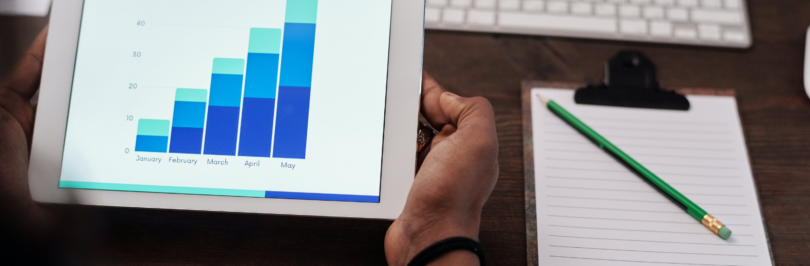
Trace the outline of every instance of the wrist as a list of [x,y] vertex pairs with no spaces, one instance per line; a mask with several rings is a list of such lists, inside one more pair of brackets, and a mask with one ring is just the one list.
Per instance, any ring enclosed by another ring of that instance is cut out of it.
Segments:
[[471,266],[480,265],[480,261],[477,255],[471,251],[465,250],[457,250],[448,253],[436,259],[427,265],[430,266],[434,266],[457,265],[466,265]]
[[[386,256],[390,265],[406,265],[420,252],[426,248],[442,240],[453,237],[466,237],[478,241],[479,228],[480,224],[480,214],[467,215],[461,216],[443,216],[421,215],[417,216],[409,215],[405,212],[392,225],[389,229],[385,244],[386,248]],[[453,259],[453,261],[472,258],[477,264],[478,260],[474,253],[467,251],[456,251],[446,254],[435,261],[440,262],[446,259]],[[431,219],[417,218],[410,217],[436,217]],[[442,265],[444,264],[431,264],[429,265]]]

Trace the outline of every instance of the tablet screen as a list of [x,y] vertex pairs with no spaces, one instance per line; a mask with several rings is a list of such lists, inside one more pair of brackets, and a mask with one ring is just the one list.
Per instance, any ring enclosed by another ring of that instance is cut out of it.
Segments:
[[332,201],[379,202],[392,1],[368,0],[119,0],[85,0],[83,9],[65,141],[60,187],[67,188]]

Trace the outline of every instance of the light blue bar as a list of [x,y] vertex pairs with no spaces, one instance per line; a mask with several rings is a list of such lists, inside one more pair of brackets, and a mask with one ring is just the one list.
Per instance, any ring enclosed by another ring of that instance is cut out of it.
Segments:
[[281,47],[281,29],[265,28],[251,28],[250,32],[248,53],[279,54]]
[[245,59],[218,58],[214,58],[213,69],[213,74],[220,74],[239,75],[244,75]]
[[265,191],[226,189],[202,188],[182,187],[164,186],[142,185],[123,184],[103,183],[90,182],[68,181],[60,181],[60,188],[70,188],[85,189],[102,190],[125,191],[145,192],[164,193],[186,194],[203,195],[227,196],[250,197],[256,197],[265,198]]
[[288,23],[301,23],[316,24],[317,19],[318,0],[287,0],[285,22]]

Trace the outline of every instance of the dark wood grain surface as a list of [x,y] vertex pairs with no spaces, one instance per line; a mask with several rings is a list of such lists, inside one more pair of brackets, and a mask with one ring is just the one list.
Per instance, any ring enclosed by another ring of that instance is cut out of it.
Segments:
[[[749,0],[755,46],[745,50],[528,36],[429,31],[425,35],[425,69],[449,90],[465,96],[484,96],[495,106],[500,144],[500,180],[483,213],[481,240],[488,252],[491,265],[526,265],[526,233],[524,207],[523,149],[520,86],[522,80],[536,79],[562,82],[593,83],[603,79],[603,62],[621,49],[641,50],[658,65],[660,82],[666,87],[736,88],[741,117],[775,261],[779,265],[805,265],[810,263],[810,180],[810,101],[802,88],[805,33],[810,23],[810,0]],[[101,218],[87,245],[92,247],[92,261],[104,264],[263,264],[289,265],[384,265],[383,239],[390,222],[381,221],[134,209],[82,207]],[[30,43],[43,20],[2,17],[0,21],[0,71],[6,71],[23,46],[8,43]]]

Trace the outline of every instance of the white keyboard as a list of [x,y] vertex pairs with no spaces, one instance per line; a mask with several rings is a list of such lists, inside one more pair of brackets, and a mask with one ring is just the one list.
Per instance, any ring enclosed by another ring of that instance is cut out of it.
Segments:
[[751,45],[751,38],[745,0],[426,0],[425,25],[428,29],[543,35],[682,44],[745,48]]

